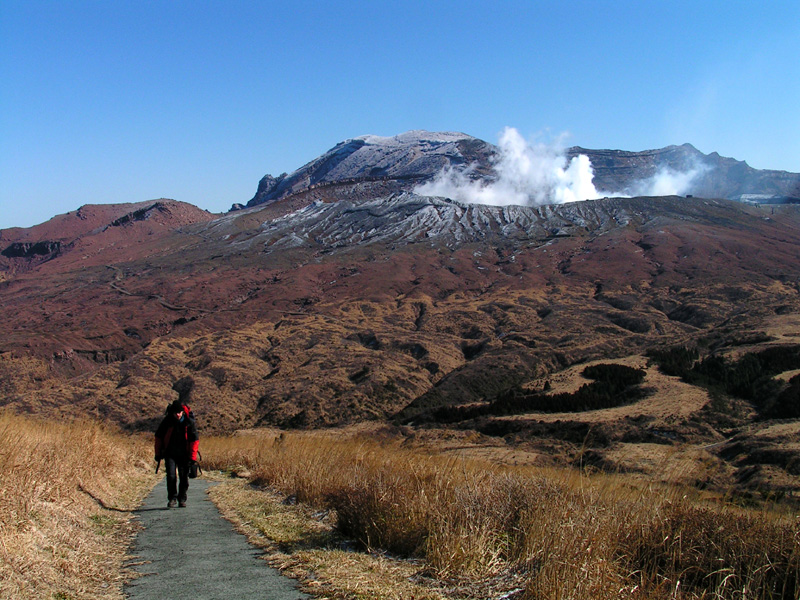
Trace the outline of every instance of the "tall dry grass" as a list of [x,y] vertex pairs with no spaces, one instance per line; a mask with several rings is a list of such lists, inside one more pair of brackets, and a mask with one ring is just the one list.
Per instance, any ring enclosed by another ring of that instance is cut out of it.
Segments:
[[0,597],[7,599],[71,599],[122,598],[122,561],[127,544],[125,529],[132,509],[136,507],[147,487],[149,467],[149,444],[142,440],[118,433],[96,422],[84,421],[65,423],[47,422],[0,411]]
[[210,467],[224,469],[245,467],[255,479],[309,504],[336,510],[339,529],[368,547],[424,558],[429,570],[441,579],[485,581],[512,573],[524,573],[526,598],[596,600],[627,598],[796,600],[800,591],[800,524],[765,512],[751,513],[701,505],[677,494],[631,487],[612,477],[589,480],[571,471],[538,471],[497,466],[474,460],[456,459],[409,450],[397,441],[379,441],[363,438],[340,439],[317,434],[285,434],[279,437],[244,436],[206,440],[204,452]]

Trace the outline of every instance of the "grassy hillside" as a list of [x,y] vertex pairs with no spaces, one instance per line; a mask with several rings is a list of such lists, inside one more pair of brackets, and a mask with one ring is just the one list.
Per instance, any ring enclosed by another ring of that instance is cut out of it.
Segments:
[[101,598],[121,599],[123,582],[127,576],[122,564],[131,534],[131,513],[151,486],[149,439],[122,434],[90,420],[60,423],[35,420],[0,411],[0,597],[7,600],[22,599],[85,600]]
[[[376,437],[329,435],[322,433],[268,435],[263,433],[206,441],[206,456],[215,468],[245,470],[253,481],[282,493],[289,503],[298,500],[330,515],[336,531],[369,551],[418,560],[415,579],[425,590],[421,597],[504,597],[546,599],[607,599],[714,598],[795,599],[800,591],[800,528],[797,521],[775,510],[749,511],[726,505],[721,498],[690,492],[677,486],[651,485],[619,476],[588,477],[576,471],[505,467],[474,459],[457,458],[410,448],[401,436]],[[315,553],[305,547],[296,560],[314,563],[319,585],[336,587],[331,565],[319,558],[322,546]],[[271,496],[265,493],[250,522],[265,521]],[[390,588],[375,595],[346,594],[339,574],[341,597],[404,597]],[[330,563],[343,560],[338,546],[329,541]]]
[[[585,471],[525,466],[444,452],[445,444],[424,442],[421,435],[374,427],[360,432],[337,430],[297,433],[268,430],[202,440],[206,468],[244,473],[250,484],[221,485],[213,494],[228,516],[258,530],[265,544],[283,556],[283,565],[320,596],[343,598],[474,598],[497,597],[540,599],[722,599],[795,600],[800,592],[800,522],[779,504],[752,510],[730,505],[723,496],[631,476],[590,474]],[[92,421],[57,423],[0,413],[0,597],[14,599],[42,598],[57,599],[122,598],[124,553],[131,534],[130,515],[152,483],[149,438],[121,433]]]

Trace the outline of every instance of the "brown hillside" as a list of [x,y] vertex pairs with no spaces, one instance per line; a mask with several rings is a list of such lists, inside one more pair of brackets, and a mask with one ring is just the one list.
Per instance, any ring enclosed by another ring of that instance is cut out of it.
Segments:
[[[196,411],[204,431],[271,425],[307,428],[396,419],[417,425],[438,407],[486,402],[515,386],[566,385],[586,361],[633,361],[642,366],[647,349],[682,344],[699,345],[707,354],[778,343],[800,315],[800,210],[793,205],[755,207],[727,201],[672,198],[611,199],[533,209],[476,207],[400,194],[381,199],[357,194],[351,184],[346,199],[336,202],[335,188],[306,192],[280,201],[216,218],[180,203],[161,201],[120,209],[93,208],[84,228],[76,212],[62,218],[74,227],[70,232],[53,222],[38,230],[3,232],[3,245],[61,240],[65,246],[46,255],[4,256],[1,290],[0,363],[2,403],[23,411],[56,415],[99,415],[133,428],[149,428],[180,389]],[[631,458],[650,447],[670,453],[676,445],[708,446],[732,438],[753,416],[744,403],[734,417],[710,414],[705,391],[662,375],[650,366],[644,383],[652,393],[635,405],[582,414],[517,415],[452,424],[500,437],[549,460],[590,461],[601,467],[644,470],[648,460]],[[708,478],[731,477],[749,461],[747,447],[741,455],[712,458],[721,468]],[[783,487],[791,487],[792,468],[776,461]],[[664,457],[653,457],[653,472]]]

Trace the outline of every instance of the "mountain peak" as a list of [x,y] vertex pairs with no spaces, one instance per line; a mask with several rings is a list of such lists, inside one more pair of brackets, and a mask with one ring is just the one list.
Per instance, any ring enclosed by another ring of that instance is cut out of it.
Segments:
[[460,132],[432,132],[425,130],[412,130],[391,137],[387,137],[370,134],[361,136],[355,139],[364,140],[367,144],[376,145],[402,145],[422,143],[426,142],[441,143],[455,142],[466,139],[471,140],[476,138]]
[[[432,179],[447,168],[468,169],[470,179],[496,180],[498,159],[502,159],[503,149],[464,133],[447,131],[412,130],[390,137],[369,134],[344,140],[322,155],[292,173],[277,178],[267,175],[260,181],[256,194],[246,205],[251,207],[324,187],[329,191],[314,194],[319,197],[331,195],[333,187],[347,186],[354,195],[385,195],[413,190],[421,183]],[[648,181],[672,177],[692,181],[681,188],[692,195],[713,198],[741,199],[746,195],[763,194],[767,197],[792,201],[800,195],[800,176],[796,174],[752,169],[744,161],[723,157],[715,152],[707,155],[688,143],[656,149],[633,151],[571,147],[563,154],[564,164],[579,155],[587,156],[591,165],[593,187],[607,195],[642,195]]]
[[431,178],[446,167],[457,165],[467,166],[473,163],[489,164],[489,157],[496,151],[493,145],[463,133],[414,130],[391,137],[365,135],[340,142],[326,153],[285,177],[274,178],[270,174],[262,178],[255,196],[247,203],[248,207],[270,202],[320,185],[385,180],[412,182]]

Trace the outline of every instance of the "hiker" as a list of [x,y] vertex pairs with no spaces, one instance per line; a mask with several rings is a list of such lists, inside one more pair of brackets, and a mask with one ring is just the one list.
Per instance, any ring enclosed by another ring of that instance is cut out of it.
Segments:
[[[160,424],[155,434],[155,460],[159,463],[163,459],[165,463],[167,481],[168,503],[167,508],[185,507],[189,483],[190,469],[196,472],[199,441],[196,425],[192,412],[187,406],[176,400],[167,407],[166,415]],[[178,476],[181,481],[178,486]]]

